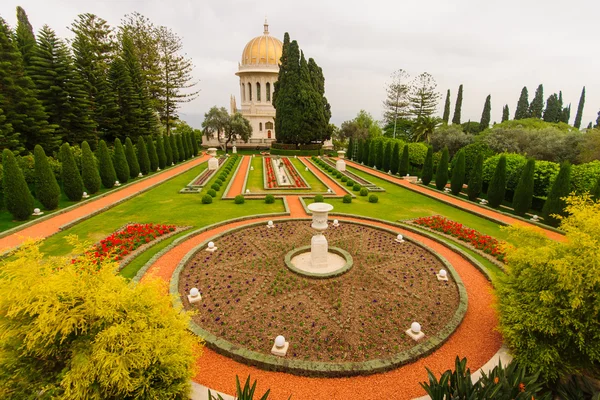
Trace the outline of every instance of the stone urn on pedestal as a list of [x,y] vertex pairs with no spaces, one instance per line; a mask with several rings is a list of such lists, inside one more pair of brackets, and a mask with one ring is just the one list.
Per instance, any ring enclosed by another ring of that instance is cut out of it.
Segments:
[[313,269],[327,268],[328,264],[328,243],[323,233],[328,227],[328,212],[332,210],[333,206],[327,203],[318,202],[308,205],[308,209],[312,212],[312,222],[311,226],[317,233],[311,238],[311,265]]
[[216,157],[217,149],[215,148],[208,148],[207,150],[207,154],[211,157],[208,162],[208,169],[210,170],[214,170],[218,169],[219,163],[218,164],[218,159]]
[[341,172],[347,171],[346,170],[346,164],[344,160],[345,151],[341,150],[337,152],[338,154],[338,159],[336,162],[336,169]]

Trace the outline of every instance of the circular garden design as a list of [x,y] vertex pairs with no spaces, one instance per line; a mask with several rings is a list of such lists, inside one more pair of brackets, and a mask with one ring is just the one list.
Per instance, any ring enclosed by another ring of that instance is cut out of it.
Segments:
[[[325,233],[330,247],[337,247],[351,253],[354,266],[342,275],[324,279],[315,279],[295,274],[283,262],[287,252],[308,245],[313,234],[309,220],[276,221],[274,229],[268,229],[264,223],[239,228],[212,239],[217,248],[215,252],[204,251],[205,246],[199,248],[176,273],[179,293],[185,308],[198,311],[192,317],[198,333],[205,337],[208,345],[232,357],[261,367],[309,375],[349,375],[369,373],[393,368],[434,350],[456,329],[466,311],[466,295],[460,279],[449,265],[428,249],[410,241],[397,244],[395,232],[363,224],[343,223],[338,227],[330,227]],[[291,344],[285,359],[269,355],[276,335],[284,335]],[[426,336],[417,343],[405,333],[414,320],[420,323]],[[200,288],[202,300],[193,304],[188,303],[187,295],[192,287]],[[437,280],[436,273],[443,268],[450,271],[448,282]]]

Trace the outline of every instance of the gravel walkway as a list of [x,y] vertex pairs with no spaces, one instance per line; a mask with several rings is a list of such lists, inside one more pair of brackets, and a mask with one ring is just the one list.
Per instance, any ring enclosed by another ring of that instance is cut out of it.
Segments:
[[225,197],[232,198],[242,193],[244,186],[245,179],[247,170],[248,170],[251,159],[251,156],[242,156],[240,163],[240,168],[239,166],[238,173],[233,177],[233,182],[228,192]]

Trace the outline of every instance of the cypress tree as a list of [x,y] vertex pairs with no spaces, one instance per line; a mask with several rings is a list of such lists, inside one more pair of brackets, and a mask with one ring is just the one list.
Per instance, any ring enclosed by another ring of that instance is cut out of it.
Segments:
[[194,157],[198,155],[199,151],[197,136],[195,132],[192,132],[190,136],[192,144],[193,155]]
[[559,122],[562,111],[561,101],[558,96],[554,93],[547,98],[546,107],[543,114],[543,120],[547,122]]
[[97,165],[93,154],[87,141],[83,141],[81,145],[82,153],[81,163],[82,167],[82,177],[84,186],[89,194],[94,194],[100,189],[101,181]]
[[113,187],[117,179],[116,174],[112,160],[107,146],[105,140],[100,140],[99,144],[98,153],[98,165],[100,173],[102,184],[105,188],[109,189]]
[[190,152],[188,147],[187,134],[187,133],[184,132],[178,136],[181,138],[183,149],[185,155],[185,159],[189,159],[190,157]]
[[347,148],[347,152],[346,156],[348,159],[352,159],[353,151],[354,141],[352,137],[350,137],[349,140]]
[[32,213],[34,206],[34,199],[30,192],[22,172],[17,163],[13,153],[8,149],[3,149],[3,178],[4,200],[6,208],[16,220],[27,220]]
[[188,146],[190,153],[190,157],[194,157],[197,153],[195,154],[194,152],[192,140],[193,132],[192,134],[191,132],[187,134],[187,138]]
[[456,154],[457,160],[452,170],[451,185],[451,190],[454,195],[458,195],[462,190],[465,179],[465,172],[466,168],[465,163],[465,155],[462,149]]
[[116,176],[120,183],[126,183],[130,176],[130,172],[127,158],[122,144],[119,138],[116,138],[114,144],[114,148],[113,163]]
[[166,165],[167,167],[172,165],[173,163],[173,151],[172,151],[170,138],[164,134],[163,135],[163,140],[166,159]]
[[567,107],[563,108],[562,112],[560,116],[559,121],[568,124],[569,122],[571,110],[571,105],[570,103]]
[[133,144],[130,138],[126,137],[125,153],[130,175],[131,178],[135,178],[139,175],[140,167]]
[[137,155],[140,171],[143,175],[147,175],[150,170],[150,160],[146,144],[142,136],[139,135],[137,145]]
[[444,146],[439,164],[438,165],[436,173],[436,186],[438,190],[443,190],[448,182],[448,173],[449,153],[448,148]]
[[422,170],[421,177],[422,183],[427,186],[431,181],[433,177],[433,148],[430,146],[428,146],[428,150],[425,158]]
[[17,26],[15,34],[15,38],[17,46],[22,56],[24,66],[27,68],[30,66],[33,55],[36,45],[35,34],[34,36],[33,28],[28,19],[28,17],[24,9],[17,5]]
[[171,134],[169,137],[170,145],[172,151],[172,155],[173,161],[176,165],[178,162],[182,160],[179,155],[179,152],[175,135]]
[[390,167],[390,169],[393,175],[396,175],[398,172],[400,164],[400,146],[398,141],[395,141],[391,156]]
[[176,137],[177,147],[180,161],[183,161],[187,159],[187,155],[185,151],[185,149],[183,145],[183,141],[181,135],[175,135]]
[[482,131],[488,128],[491,120],[491,95],[488,95],[485,102],[480,122],[480,131]]
[[503,154],[499,160],[491,180],[489,184],[487,194],[490,207],[498,208],[502,203],[504,199],[506,187],[506,158]]
[[115,124],[127,135],[135,139],[143,133],[141,118],[142,112],[138,95],[135,91],[132,84],[130,75],[124,62],[121,58],[116,58],[111,62],[108,77],[111,90],[115,95],[115,101],[118,108]]
[[509,108],[507,104],[503,107],[502,118],[501,122],[508,121],[509,119]]
[[376,165],[382,170],[384,170],[383,166],[385,149],[385,144],[382,140],[378,140],[377,143],[377,150]]
[[371,140],[369,146],[369,158],[368,165],[372,167],[376,167],[377,149],[377,140]]
[[530,158],[521,173],[521,175],[515,191],[513,197],[512,203],[514,211],[517,215],[524,216],[527,211],[531,208],[533,196],[534,182],[535,160]]
[[528,92],[527,87],[523,87],[517,105],[514,118],[516,120],[528,118],[529,114],[529,109]]
[[405,145],[403,149],[402,155],[400,159],[398,170],[398,174],[401,176],[406,176],[409,172],[409,150],[408,145]]
[[595,127],[597,128],[600,127],[600,110],[597,115],[598,115],[596,121]]
[[585,101],[585,85],[582,90],[582,91],[579,102],[576,115],[573,126],[578,129],[580,129],[582,117]]
[[157,170],[159,166],[158,156],[157,154],[156,147],[152,138],[153,137],[148,137],[147,142],[147,151],[150,162],[150,170],[153,172],[157,171]]
[[60,157],[62,165],[62,174],[61,172],[63,190],[70,201],[80,201],[83,193],[83,182],[73,156],[70,145],[68,143],[64,143],[60,149]]
[[529,107],[529,117],[541,119],[544,106],[543,93],[543,86],[541,83],[536,90],[534,97]]
[[450,112],[450,105],[451,107],[450,98],[450,91],[448,88],[445,102],[444,110],[443,114],[443,118],[442,119],[445,124],[448,124],[449,120]]
[[166,156],[163,142],[161,134],[157,136],[156,147],[159,167],[160,169],[164,169],[166,165]]
[[478,198],[482,190],[483,178],[483,163],[484,161],[482,153],[478,153],[475,163],[471,171],[469,180],[468,185],[468,196],[469,200],[474,201]]
[[461,118],[461,111],[463,96],[463,87],[462,83],[459,87],[453,116],[452,123],[455,124],[460,124]]
[[360,139],[356,141],[356,157],[355,161],[359,163],[362,163],[363,161],[363,156],[364,140],[362,139]]
[[37,198],[46,210],[53,210],[58,207],[60,195],[60,188],[57,182],[54,174],[49,164],[45,153],[43,149],[40,145],[36,145],[34,150],[35,168],[35,192]]
[[566,204],[563,199],[569,195],[570,189],[570,179],[571,167],[570,163],[566,162],[561,165],[559,172],[552,185],[542,211],[545,222],[552,226],[559,226],[560,220],[551,215],[560,215],[565,216],[566,214],[564,210]]
[[391,160],[392,156],[393,144],[390,140],[385,145],[385,146],[382,165],[382,170],[386,172],[391,170]]
[[597,202],[600,201],[600,178],[599,176],[595,184],[590,193],[591,199]]
[[370,155],[371,144],[369,139],[365,139],[367,140],[364,140],[363,145],[362,159],[361,163],[365,165],[369,165]]

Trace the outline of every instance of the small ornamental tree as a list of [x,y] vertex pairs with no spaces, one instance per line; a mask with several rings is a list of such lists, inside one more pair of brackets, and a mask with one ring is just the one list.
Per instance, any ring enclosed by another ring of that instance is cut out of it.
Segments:
[[109,151],[107,146],[104,140],[100,140],[98,150],[98,154],[99,168],[102,185],[106,188],[112,188],[117,180],[116,174]]
[[437,168],[436,175],[436,186],[438,190],[443,190],[448,182],[448,173],[449,153],[448,148],[444,147],[441,157],[440,161]]
[[456,154],[457,160],[452,171],[451,184],[451,190],[452,194],[457,195],[461,192],[465,179],[465,168],[466,170],[465,161],[465,155],[462,149]]
[[160,169],[164,169],[166,165],[166,157],[164,145],[161,134],[157,137],[156,144],[156,150],[158,158],[158,165]]
[[147,147],[145,142],[142,136],[139,135],[137,145],[137,156],[140,168],[140,172],[144,175],[148,174],[150,170],[150,159],[147,151]]
[[421,176],[422,183],[425,185],[429,185],[429,184],[433,178],[433,148],[430,146],[428,146],[427,154],[426,155],[423,166]]
[[172,165],[173,161],[173,154],[171,146],[171,142],[168,135],[167,137],[165,133],[162,136],[164,147],[165,158],[167,167]]
[[190,136],[192,145],[193,155],[194,157],[198,155],[199,152],[199,148],[197,136],[194,132]]
[[179,155],[179,151],[176,140],[175,135],[171,135],[169,136],[170,146],[172,151],[172,155],[173,163],[177,164],[178,163],[182,160]]
[[150,162],[150,170],[154,172],[158,169],[159,165],[158,157],[156,149],[156,147],[152,138],[153,137],[148,137],[147,140],[147,149],[148,155]]
[[185,149],[183,145],[182,135],[175,135],[177,143],[177,147],[180,161],[183,161],[187,159],[187,155],[185,151]]
[[81,158],[82,176],[84,186],[89,194],[93,194],[99,191],[101,184],[101,180],[95,158],[92,152],[88,143],[85,140],[81,145],[82,154]]
[[35,192],[37,198],[47,211],[57,209],[61,192],[53,172],[49,164],[45,153],[43,149],[40,145],[36,145],[34,149],[35,169]]
[[385,145],[383,160],[382,165],[382,169],[385,173],[386,172],[391,170],[391,161],[393,148],[394,144],[393,145],[392,141],[388,141]]
[[139,175],[140,169],[139,162],[131,139],[127,136],[125,147],[125,153],[128,165],[130,177],[135,179]]
[[476,201],[482,190],[483,180],[483,168],[484,158],[482,153],[478,153],[476,158],[475,163],[471,171],[468,184],[468,197],[470,201]]
[[60,149],[60,158],[62,165],[61,177],[63,189],[68,199],[72,201],[77,201],[81,200],[83,193],[83,182],[71,150],[71,146],[67,143],[63,143]]
[[[202,352],[198,340],[188,330],[189,314],[173,307],[165,284],[158,279],[134,285],[114,272],[119,265],[108,258],[98,264],[93,255],[78,257],[74,263],[66,262],[64,258],[43,256],[36,244],[28,242],[18,249],[10,261],[3,263],[0,278],[0,328],[2,332],[0,366],[0,389],[9,390],[11,398],[22,399],[31,398],[32,393],[49,398],[107,399],[162,398],[188,398],[196,354]],[[77,244],[74,253],[81,254],[88,250]]]
[[570,180],[571,166],[567,161],[561,165],[559,172],[552,185],[542,211],[545,222],[553,226],[559,226],[560,219],[552,215],[557,215],[566,216],[565,209],[566,204],[564,199],[569,195],[570,187]]
[[490,206],[495,208],[499,207],[502,203],[504,199],[506,187],[506,158],[503,154],[499,159],[499,160],[491,180],[490,180],[487,192],[488,201]]
[[400,146],[398,141],[395,141],[392,151],[391,155],[390,166],[390,170],[393,175],[396,175],[398,172],[400,164]]
[[402,155],[400,159],[398,173],[400,176],[404,176],[408,174],[409,172],[409,149],[408,145],[405,145],[403,149]]
[[561,220],[560,229],[565,232],[565,240],[551,240],[539,231],[514,225],[508,228],[509,243],[518,243],[518,247],[510,249],[507,253],[507,271],[496,285],[500,332],[516,360],[532,370],[539,371],[543,379],[550,381],[575,373],[591,370],[600,363],[600,353],[597,346],[591,345],[600,342],[600,319],[597,314],[600,301],[600,241],[600,203],[593,203],[586,197],[568,197],[565,212],[569,216]]
[[521,173],[521,175],[513,196],[512,204],[514,211],[517,215],[524,216],[531,207],[533,198],[534,182],[535,160],[530,158]]
[[129,166],[125,152],[121,142],[119,138],[116,138],[114,144],[113,163],[117,179],[121,183],[126,183],[130,176]]
[[[6,208],[16,220],[27,220],[33,212],[34,206],[34,201],[21,170],[18,165],[13,153],[8,149],[4,149],[3,154],[3,178],[4,200]],[[4,265],[3,272],[0,276],[5,276]]]

